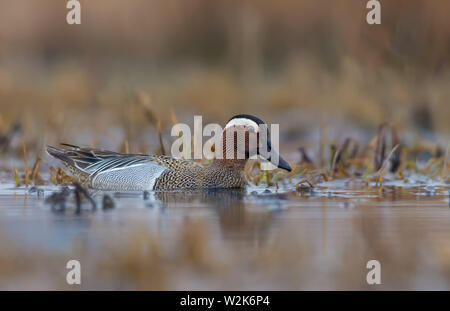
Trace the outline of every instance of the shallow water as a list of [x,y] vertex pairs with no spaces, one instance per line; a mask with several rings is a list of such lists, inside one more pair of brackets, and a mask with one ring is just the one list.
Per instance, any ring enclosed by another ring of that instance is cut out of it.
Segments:
[[[450,289],[450,219],[449,186],[442,183],[409,178],[410,183],[386,181],[383,188],[367,186],[351,180],[342,180],[319,184],[315,188],[296,191],[293,184],[272,188],[249,186],[245,189],[192,192],[117,193],[93,192],[98,208],[93,212],[88,202],[84,202],[82,212],[76,215],[74,199],[69,199],[65,211],[54,211],[46,200],[57,187],[45,185],[39,193],[4,183],[0,189],[0,242],[3,250],[0,259],[0,288],[49,289],[57,288],[75,289],[65,283],[65,263],[71,259],[80,260],[84,279],[78,288],[91,289],[372,289]],[[382,285],[367,285],[367,261],[375,259],[381,263]],[[106,193],[114,199],[115,209],[102,210],[102,198]]]

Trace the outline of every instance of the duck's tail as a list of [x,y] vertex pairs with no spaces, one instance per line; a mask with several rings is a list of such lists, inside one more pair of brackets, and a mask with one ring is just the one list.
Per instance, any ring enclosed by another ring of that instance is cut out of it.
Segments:
[[[57,148],[52,146],[47,146],[46,150],[48,154],[55,158],[60,160],[65,164],[69,166],[74,167],[75,165],[74,161],[70,155],[70,150]],[[63,144],[62,145],[68,146],[74,149],[79,149],[79,147],[71,145]]]

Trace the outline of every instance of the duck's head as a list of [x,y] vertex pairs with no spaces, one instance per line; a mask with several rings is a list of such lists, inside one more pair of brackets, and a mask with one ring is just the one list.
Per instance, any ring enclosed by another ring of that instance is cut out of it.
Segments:
[[227,159],[248,159],[255,155],[259,156],[269,161],[277,167],[288,171],[292,170],[288,162],[281,157],[272,147],[269,130],[267,124],[260,119],[254,116],[245,114],[240,114],[232,117],[227,123],[223,131],[224,154],[223,156]]

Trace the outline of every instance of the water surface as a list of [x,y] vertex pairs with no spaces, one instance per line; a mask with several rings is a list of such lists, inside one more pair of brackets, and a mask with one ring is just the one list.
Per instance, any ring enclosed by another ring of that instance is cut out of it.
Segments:
[[[59,187],[45,186],[38,192],[4,183],[0,191],[0,242],[3,246],[0,258],[0,288],[49,289],[57,288],[74,289],[65,283],[65,263],[71,259],[80,260],[84,274],[81,288],[88,289],[297,289],[450,289],[450,214],[448,185],[438,182],[413,180],[408,183],[387,181],[382,188],[350,180],[333,181],[317,185],[312,189],[294,189],[295,181],[278,189],[252,186],[239,190],[127,193],[93,191],[98,208],[94,211],[86,200],[80,214],[76,214],[75,202],[71,194],[64,211],[55,211],[45,200]],[[366,281],[366,263],[373,259],[379,260],[382,268],[382,285],[369,286]],[[115,208],[108,210],[102,210],[102,199],[105,194],[113,198]]]

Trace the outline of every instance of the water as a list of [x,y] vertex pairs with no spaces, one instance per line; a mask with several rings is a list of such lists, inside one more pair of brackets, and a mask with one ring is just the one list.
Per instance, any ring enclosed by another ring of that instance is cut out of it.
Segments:
[[[424,183],[419,177],[407,183],[387,181],[382,189],[350,180],[333,181],[298,191],[294,187],[295,181],[278,189],[252,186],[239,190],[180,192],[133,193],[93,192],[98,208],[93,212],[88,202],[84,202],[82,212],[76,215],[74,199],[69,199],[65,212],[53,211],[46,200],[57,187],[45,186],[40,194],[9,184],[2,184],[0,191],[0,289],[74,289],[65,283],[66,262],[71,259],[79,260],[82,267],[82,284],[79,289],[282,289],[290,290],[311,289],[450,289],[450,209],[448,185],[428,180]],[[367,285],[367,261],[377,259],[381,263],[382,285]],[[101,210],[102,198],[106,193],[113,198],[115,206],[112,210]]]

